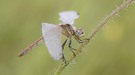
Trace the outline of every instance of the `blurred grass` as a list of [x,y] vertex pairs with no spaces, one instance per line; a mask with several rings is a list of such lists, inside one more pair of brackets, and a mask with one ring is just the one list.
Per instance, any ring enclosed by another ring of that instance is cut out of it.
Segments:
[[[61,11],[71,10],[75,10],[79,12],[80,14],[80,18],[76,21],[75,26],[83,28],[86,32],[86,37],[91,31],[106,14],[111,12],[111,10],[115,8],[115,6],[123,2],[123,0],[114,0],[116,1],[106,0],[99,1],[91,0],[85,0],[81,1],[75,0],[59,0],[55,1],[51,0],[34,0],[36,1],[28,0],[1,0],[0,3],[0,59],[0,75],[42,75],[53,74],[55,70],[59,65],[59,62],[53,60],[50,56],[45,45],[43,44],[35,49],[31,52],[25,56],[21,58],[18,58],[17,55],[22,49],[42,35],[41,32],[41,23],[44,22],[59,24],[60,22],[58,19],[59,15],[57,14]],[[85,47],[83,52],[76,59],[76,64],[74,65],[70,65],[63,73],[63,75],[134,75],[135,73],[135,37],[134,33],[135,31],[135,20],[134,22],[135,16],[135,12],[134,5],[130,6],[127,10],[122,12],[119,17],[114,18],[103,30],[96,35],[90,44]],[[73,46],[76,46],[77,41],[76,43],[74,40]],[[68,47],[65,49],[68,50]]]

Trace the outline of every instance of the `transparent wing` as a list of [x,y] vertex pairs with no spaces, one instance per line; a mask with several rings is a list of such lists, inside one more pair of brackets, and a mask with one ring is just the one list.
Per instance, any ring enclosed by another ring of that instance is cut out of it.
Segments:
[[62,36],[60,27],[56,25],[45,23],[43,23],[42,26],[42,34],[44,38],[46,45],[50,54],[55,60],[59,60],[62,56],[62,51],[61,40],[61,36]]
[[68,24],[73,25],[74,24],[74,20],[78,18],[79,17],[79,13],[74,11],[67,11],[59,13],[60,17],[59,20],[61,20],[64,24]]

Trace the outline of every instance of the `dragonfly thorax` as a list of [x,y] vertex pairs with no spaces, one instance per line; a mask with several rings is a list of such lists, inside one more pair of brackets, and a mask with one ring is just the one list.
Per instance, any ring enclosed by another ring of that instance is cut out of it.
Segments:
[[76,28],[70,25],[71,24],[67,24],[63,25],[64,24],[60,25],[60,26],[62,30],[62,34],[68,37],[73,37],[71,36],[75,35]]

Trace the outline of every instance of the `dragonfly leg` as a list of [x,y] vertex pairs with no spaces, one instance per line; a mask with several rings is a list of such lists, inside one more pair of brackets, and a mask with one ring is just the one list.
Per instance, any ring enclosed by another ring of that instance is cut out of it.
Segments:
[[67,38],[62,45],[62,50],[64,50],[64,47],[68,39],[69,38]]
[[79,43],[83,43],[84,41],[83,40],[79,38],[75,38]]
[[72,42],[72,39],[70,37],[69,46],[69,47],[72,52],[74,56],[76,56],[75,52],[72,50],[77,50],[71,46]]
[[[62,60],[66,65],[66,60],[63,52],[62,53]],[[69,38],[67,38],[62,45],[62,52],[64,49],[64,47],[68,39]]]
[[89,38],[85,38],[82,40],[89,41],[91,40]]
[[62,60],[66,65],[66,60],[64,55],[62,51]]
[[88,38],[81,39],[79,38],[75,38],[79,43],[83,43],[83,42],[91,40]]

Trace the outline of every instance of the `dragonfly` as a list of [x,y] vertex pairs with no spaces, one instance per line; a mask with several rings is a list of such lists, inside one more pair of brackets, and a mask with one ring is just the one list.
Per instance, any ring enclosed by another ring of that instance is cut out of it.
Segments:
[[[46,45],[50,54],[54,59],[54,60],[58,60],[62,58],[64,62],[66,62],[63,51],[64,49],[64,47],[68,40],[69,40],[69,44],[68,45],[74,56],[75,56],[75,52],[72,50],[77,50],[71,46],[72,41],[72,37],[73,37],[80,43],[82,43],[83,42],[81,38],[85,34],[84,30],[80,28],[76,29],[76,27],[74,25],[74,21],[79,17],[79,13],[75,11],[62,11],[64,12],[60,12],[59,14],[60,18],[58,19],[62,21],[62,23],[58,24],[42,23],[42,36],[33,43],[27,47],[19,53],[19,57],[24,56],[28,52],[42,43],[46,42],[45,43]],[[63,43],[62,45],[61,43],[62,35],[66,36],[66,38],[64,42]]]

